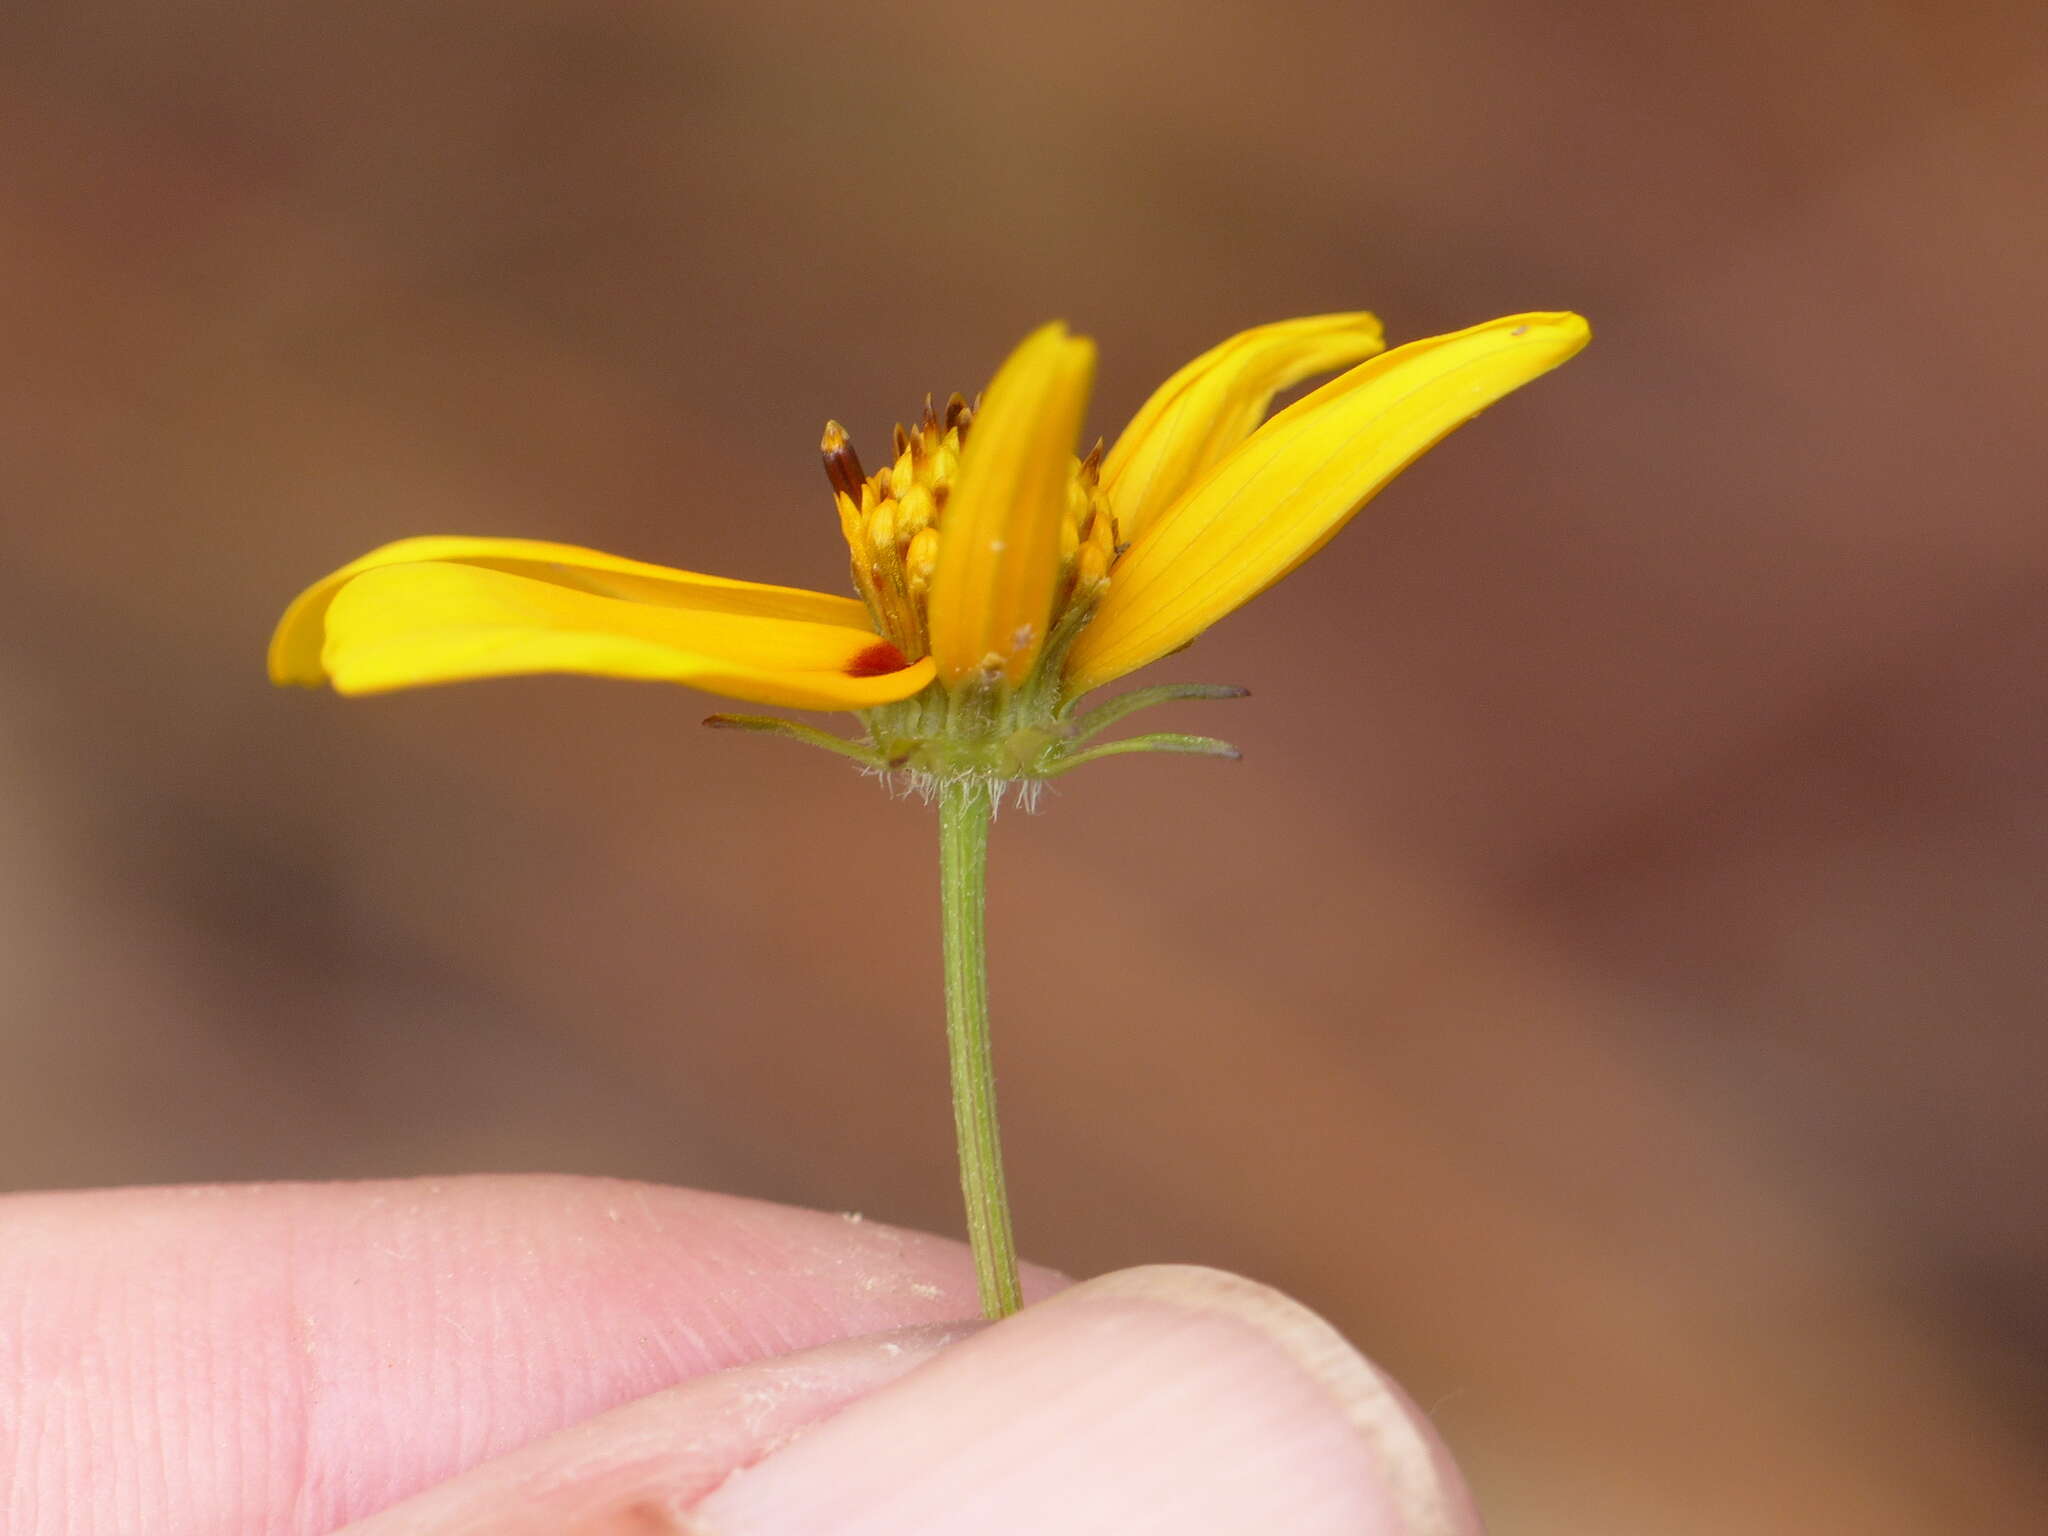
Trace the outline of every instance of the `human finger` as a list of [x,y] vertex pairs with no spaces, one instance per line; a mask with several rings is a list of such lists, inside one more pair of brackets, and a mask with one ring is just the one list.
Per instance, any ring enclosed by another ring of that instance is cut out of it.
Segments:
[[355,1524],[337,1536],[553,1536],[674,1531],[674,1511],[708,1494],[737,1469],[758,1461],[810,1425],[923,1364],[944,1348],[985,1324],[926,1325],[840,1342],[703,1376],[620,1407],[509,1453]]
[[1210,1269],[1158,1267],[1123,1272],[1081,1285],[957,1345],[917,1371],[865,1398],[698,1502],[674,1528],[699,1536],[1012,1536],[1053,1531],[1128,1536],[1236,1536],[1257,1530],[1312,1536],[1469,1536],[1481,1527],[1456,1468],[1424,1417],[1395,1385],[1313,1313],[1267,1287]]
[[[92,1529],[263,1531],[298,1536],[327,1532],[547,1433],[696,1376],[844,1338],[973,1315],[972,1263],[961,1245],[879,1224],[709,1194],[613,1181],[547,1177],[482,1177],[352,1184],[215,1187],[0,1196],[0,1380],[9,1384],[0,1436],[0,1529],[19,1536]],[[1058,1282],[1040,1271],[1026,1282],[1041,1294]]]
[[856,1341],[703,1379],[536,1444],[350,1530],[346,1536],[931,1536],[1042,1536],[1043,1532],[1197,1536],[1280,1530],[1295,1536],[1470,1536],[1480,1528],[1457,1472],[1428,1424],[1399,1390],[1312,1313],[1264,1286],[1210,1270],[1166,1267],[1130,1271],[1081,1284],[1006,1321],[956,1339]]

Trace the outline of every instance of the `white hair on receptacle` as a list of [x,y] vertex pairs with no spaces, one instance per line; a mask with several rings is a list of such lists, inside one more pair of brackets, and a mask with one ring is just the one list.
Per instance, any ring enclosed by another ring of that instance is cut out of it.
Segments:
[[[971,780],[989,800],[992,820],[1000,814],[1007,793],[1017,808],[1030,815],[1038,811],[1048,786],[1043,779],[1011,779],[992,773],[976,773],[962,776]],[[883,768],[862,766],[857,770],[862,776],[877,779],[890,796],[901,799],[915,797],[929,805],[936,801],[943,776],[924,770]]]

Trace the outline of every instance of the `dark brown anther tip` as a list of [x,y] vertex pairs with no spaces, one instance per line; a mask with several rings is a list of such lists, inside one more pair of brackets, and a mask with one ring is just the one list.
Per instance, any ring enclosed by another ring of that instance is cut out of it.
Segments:
[[827,421],[820,445],[825,470],[834,489],[859,505],[861,498],[861,487],[866,478],[865,472],[844,428],[835,421]]
[[948,398],[943,419],[944,426],[949,431],[959,426],[968,412],[968,403],[960,393],[954,392]]
[[892,442],[895,456],[900,458],[909,448],[911,440],[909,435],[905,428],[899,423],[892,428]]

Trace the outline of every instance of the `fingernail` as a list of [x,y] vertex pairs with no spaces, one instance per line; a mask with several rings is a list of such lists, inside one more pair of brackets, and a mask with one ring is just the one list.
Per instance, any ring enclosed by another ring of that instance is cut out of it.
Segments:
[[1405,1396],[1316,1315],[1269,1288],[1209,1269],[1158,1266],[1089,1281],[964,1341],[725,1482],[683,1521],[691,1536],[1034,1536],[1053,1530],[1184,1536],[1271,1531],[1303,1536],[1471,1536],[1481,1528],[1449,1455]]

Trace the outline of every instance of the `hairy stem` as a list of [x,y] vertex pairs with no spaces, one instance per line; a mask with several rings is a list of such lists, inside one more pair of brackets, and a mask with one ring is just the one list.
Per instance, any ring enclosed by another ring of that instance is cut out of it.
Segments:
[[1022,1303],[1002,1163],[989,1028],[984,927],[987,841],[998,787],[970,777],[944,779],[939,790],[941,900],[948,1043],[960,1170],[969,1233],[983,1311],[992,1321],[1016,1312]]

